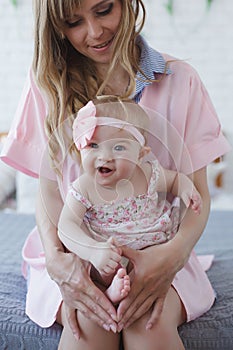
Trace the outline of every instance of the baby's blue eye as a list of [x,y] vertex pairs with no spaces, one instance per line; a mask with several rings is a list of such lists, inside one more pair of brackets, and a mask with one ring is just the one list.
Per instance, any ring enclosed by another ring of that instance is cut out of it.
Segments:
[[116,145],[114,148],[114,150],[119,151],[124,151],[125,150],[125,146],[120,145]]
[[98,144],[96,143],[92,143],[88,144],[89,149],[90,148],[94,148],[94,149],[98,148]]

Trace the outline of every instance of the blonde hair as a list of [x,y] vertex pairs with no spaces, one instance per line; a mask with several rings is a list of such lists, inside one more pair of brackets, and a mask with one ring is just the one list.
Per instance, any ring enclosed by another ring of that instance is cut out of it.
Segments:
[[[49,152],[53,167],[59,174],[59,168],[58,155],[64,158],[66,151],[66,145],[72,143],[68,139],[63,126],[65,120],[69,117],[73,121],[73,115],[84,105],[99,94],[103,94],[107,83],[116,65],[120,64],[129,73],[129,86],[123,97],[128,97],[135,91],[135,74],[139,69],[139,61],[138,49],[135,43],[136,36],[140,33],[145,21],[145,8],[142,0],[120,0],[123,14],[121,18],[113,49],[113,55],[106,78],[102,81],[96,70],[92,61],[75,50],[63,34],[66,19],[72,16],[74,9],[78,7],[84,0],[34,0],[35,32],[33,67],[34,76],[39,86],[45,93],[48,105],[48,113],[45,126],[46,131],[49,141]],[[71,145],[70,152],[75,149]]]

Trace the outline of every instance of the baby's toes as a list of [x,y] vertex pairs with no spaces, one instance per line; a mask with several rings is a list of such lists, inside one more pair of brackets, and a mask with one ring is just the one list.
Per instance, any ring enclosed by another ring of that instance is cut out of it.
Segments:
[[120,279],[125,279],[125,278],[127,275],[126,269],[124,268],[119,268],[117,271],[117,277]]
[[122,296],[125,297],[127,296],[130,290],[130,279],[128,275],[126,275],[123,280],[123,287],[121,293]]

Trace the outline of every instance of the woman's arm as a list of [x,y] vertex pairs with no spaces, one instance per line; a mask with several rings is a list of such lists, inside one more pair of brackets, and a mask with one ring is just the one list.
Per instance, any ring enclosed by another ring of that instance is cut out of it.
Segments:
[[181,223],[178,231],[175,237],[167,243],[160,245],[156,245],[140,251],[135,251],[129,248],[122,248],[122,255],[126,256],[133,262],[135,275],[129,295],[125,299],[121,301],[118,310],[118,316],[120,320],[118,330],[128,326],[138,319],[154,305],[151,317],[146,326],[151,328],[155,323],[162,311],[165,298],[167,293],[176,274],[187,262],[191,252],[201,235],[207,222],[210,208],[210,198],[207,183],[206,172],[206,168],[196,171],[193,175],[193,181],[203,200],[203,207],[201,213],[197,216],[191,209],[187,209],[186,213]]
[[58,187],[57,182],[42,178],[40,179],[36,210],[36,219],[38,228],[41,238],[45,253],[47,270],[50,276],[58,285],[61,291],[64,301],[74,312],[69,316],[71,328],[75,336],[79,336],[79,331],[76,318],[74,317],[76,308],[87,316],[86,317],[97,323],[101,326],[112,325],[117,327],[113,319],[116,319],[116,313],[115,309],[108,299],[92,282],[89,275],[89,265],[74,254],[65,252],[63,245],[59,239],[57,233],[57,226],[61,210],[63,206],[63,202]]

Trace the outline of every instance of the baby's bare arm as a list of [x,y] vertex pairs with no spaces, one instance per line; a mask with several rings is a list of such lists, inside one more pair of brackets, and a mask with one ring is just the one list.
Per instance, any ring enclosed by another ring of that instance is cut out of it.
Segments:
[[71,194],[68,194],[67,198],[59,219],[58,228],[58,235],[61,240],[68,250],[76,254],[82,259],[86,260],[92,263],[99,272],[107,274],[113,273],[121,260],[120,250],[119,250],[111,239],[105,242],[99,242],[92,238],[83,222],[84,215],[86,211],[85,206],[74,198]]
[[188,176],[182,173],[171,170],[165,169],[160,165],[160,174],[157,185],[157,190],[160,192],[169,192],[176,196],[179,196],[183,201],[186,207],[191,207],[196,213],[200,214],[202,206],[202,199],[200,194],[196,188],[194,184]]

